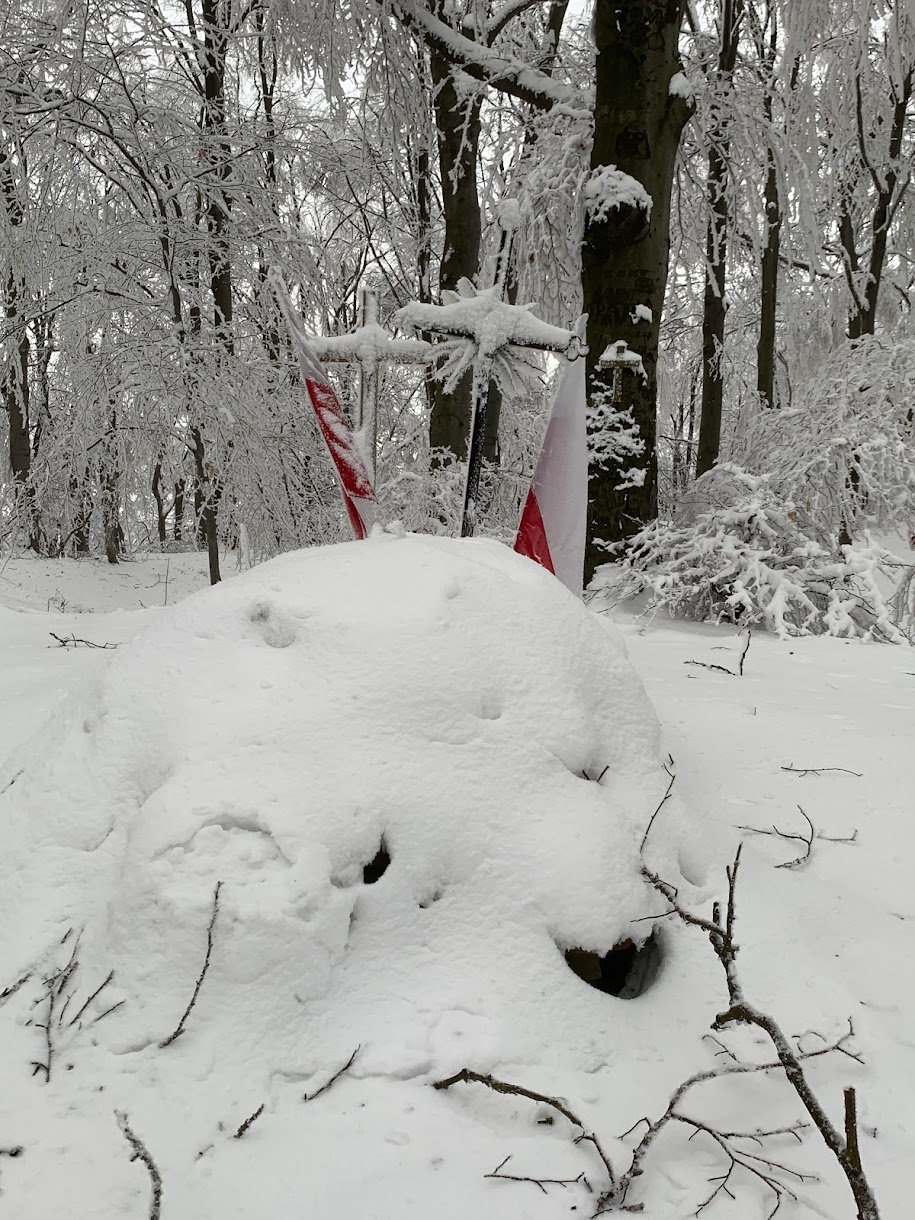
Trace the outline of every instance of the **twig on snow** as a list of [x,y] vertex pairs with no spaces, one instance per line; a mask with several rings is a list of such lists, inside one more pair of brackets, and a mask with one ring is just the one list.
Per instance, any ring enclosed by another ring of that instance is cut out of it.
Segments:
[[749,625],[747,628],[747,638],[746,643],[739,659],[739,663],[738,676],[744,676],[744,663],[750,647],[752,635]]
[[75,637],[75,633],[68,637],[62,637],[53,632],[49,632],[49,635],[57,641],[60,646],[65,648],[72,644],[76,646],[81,644],[94,649],[113,649],[119,646],[117,643],[107,642],[101,644],[82,638]]
[[751,628],[747,627],[747,638],[738,662],[738,668],[736,672],[728,667],[722,665],[694,660],[687,660],[683,662],[684,664],[708,669],[713,671],[722,672],[730,676],[744,676],[744,668],[745,662],[750,646],[752,637]]
[[[114,972],[113,969],[95,991],[91,993],[73,1018],[67,1024],[66,1028],[71,1028],[80,1018],[94,1000],[114,978]],[[63,1018],[63,1010],[58,1020],[59,1025]]]
[[31,972],[23,975],[18,979],[0,991],[0,1004],[13,996],[32,976]]
[[603,778],[610,768],[610,764],[606,764],[596,777],[590,775],[586,769],[581,771],[581,777],[586,780],[600,784]]
[[797,768],[793,766],[782,766],[780,769],[785,772],[796,773],[802,776],[813,774],[819,776],[826,772],[842,772],[857,777],[863,777],[863,773],[859,773],[842,767]]
[[[775,1019],[745,999],[736,964],[738,946],[734,938],[736,918],[736,888],[741,850],[739,846],[733,862],[727,870],[728,884],[727,908],[723,919],[718,902],[714,906],[711,921],[695,915],[678,904],[674,887],[660,878],[643,863],[641,871],[646,880],[663,895],[686,923],[705,930],[725,973],[730,1007],[717,1016],[712,1028],[718,1031],[736,1023],[754,1025],[765,1033],[774,1047],[779,1065],[827,1146],[835,1157],[847,1180],[857,1207],[858,1220],[880,1220],[876,1199],[861,1164],[856,1138],[850,1138],[850,1130],[855,1129],[854,1096],[850,1102],[846,1093],[846,1137],[836,1129],[810,1085],[804,1072],[802,1061],[838,1049],[854,1032],[850,1021],[849,1032],[833,1044],[807,1054],[795,1048]],[[619,1201],[622,1178],[616,1189],[601,1201]],[[657,1122],[649,1129],[639,1146],[639,1150],[657,1132]],[[673,1098],[668,1111],[673,1108],[684,1090],[682,1085]],[[738,1071],[738,1065],[728,1065],[720,1070],[727,1073]],[[632,1161],[638,1173],[642,1170],[635,1154]],[[628,1175],[627,1188],[635,1174],[631,1165]]]
[[194,990],[190,1000],[175,1030],[158,1045],[163,1049],[169,1046],[183,1034],[186,1022],[197,1001],[204,979],[209,969],[213,945],[213,933],[219,907],[219,897],[223,882],[218,880],[214,890],[212,912],[207,931],[207,946],[204,962],[195,984]]
[[776,865],[777,868],[790,869],[798,868],[807,862],[811,855],[813,843],[818,840],[835,843],[850,844],[857,842],[857,829],[849,836],[827,836],[818,831],[803,808],[798,804],[798,809],[808,826],[809,834],[798,834],[782,831],[773,825],[771,829],[740,825],[737,828],[748,833],[777,837],[782,839],[799,841],[805,844],[805,851],[800,857]]
[[262,1115],[265,1109],[265,1103],[261,1103],[261,1105],[247,1118],[243,1121],[234,1133],[232,1138],[237,1140],[242,1138],[255,1121]]
[[576,1137],[575,1143],[588,1142],[593,1144],[607,1174],[611,1184],[616,1180],[611,1162],[596,1135],[588,1130],[579,1118],[561,1101],[557,1098],[497,1079],[488,1074],[482,1074],[465,1068],[450,1077],[434,1082],[433,1087],[437,1090],[445,1090],[458,1083],[467,1082],[479,1083],[499,1093],[518,1096],[547,1105],[556,1110],[580,1130],[581,1134]]
[[510,1153],[492,1172],[485,1174],[483,1178],[533,1184],[538,1187],[543,1194],[547,1194],[546,1186],[551,1185],[556,1185],[564,1188],[581,1183],[590,1191],[590,1186],[583,1172],[573,1179],[563,1179],[539,1178],[501,1173],[501,1171],[511,1158]]
[[115,1111],[115,1116],[121,1131],[129,1144],[133,1152],[132,1160],[140,1160],[147,1169],[150,1179],[152,1191],[150,1203],[149,1220],[160,1220],[162,1192],[162,1180],[160,1172],[156,1163],[146,1146],[131,1128],[128,1117],[125,1112]]
[[695,660],[685,660],[683,664],[704,668],[715,671],[722,672],[730,676],[736,676],[732,670],[724,666],[712,663],[703,662]]
[[647,825],[640,844],[640,851],[644,849],[646,843],[654,822],[663,807],[671,796],[676,776],[675,772],[668,771],[670,778],[666,791],[651,816]]
[[[45,1057],[43,1061],[32,1061],[32,1076],[43,1071],[46,1083],[50,1083],[55,1047],[55,1018],[58,1012],[57,1005],[63,994],[65,987],[79,967],[78,954],[80,943],[79,934],[74,942],[70,957],[65,965],[44,978],[45,994],[34,1003],[41,1003],[42,997],[47,1003],[44,1023],[34,1022],[35,1027],[44,1031],[45,1041]],[[61,943],[66,941],[68,934]]]
[[345,1064],[334,1073],[327,1082],[313,1093],[309,1094],[304,1094],[302,1100],[306,1102],[312,1101],[326,1091],[343,1075],[350,1069],[357,1056],[362,1044],[359,1044],[354,1050]]

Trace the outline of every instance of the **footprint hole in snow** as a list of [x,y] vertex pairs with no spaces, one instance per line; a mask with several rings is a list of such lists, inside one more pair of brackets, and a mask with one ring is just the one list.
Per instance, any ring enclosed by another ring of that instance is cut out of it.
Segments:
[[659,974],[663,958],[660,932],[655,927],[643,943],[637,944],[628,938],[620,942],[603,955],[594,951],[577,948],[566,950],[564,956],[568,967],[587,984],[604,993],[623,999],[634,999],[644,994],[652,986]]
[[375,884],[385,873],[391,862],[391,857],[384,838],[382,836],[378,850],[373,859],[363,866],[362,875],[363,883],[367,885]]
[[419,901],[419,907],[424,910],[429,908],[439,902],[443,896],[444,891],[440,889],[434,891],[426,897]]

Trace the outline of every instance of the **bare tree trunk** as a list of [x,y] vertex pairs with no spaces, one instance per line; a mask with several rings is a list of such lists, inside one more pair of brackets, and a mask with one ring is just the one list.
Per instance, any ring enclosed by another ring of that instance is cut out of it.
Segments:
[[[482,226],[476,174],[480,135],[480,108],[482,95],[476,88],[469,98],[460,96],[455,84],[456,65],[435,47],[430,50],[430,64],[438,142],[444,225],[444,247],[440,267],[439,292],[455,290],[461,277],[474,282],[479,272]],[[438,382],[431,385],[430,446],[449,451],[459,458],[466,458],[469,442],[472,375],[469,371],[452,391],[446,391]]]
[[[9,461],[17,493],[17,507],[25,524],[29,547],[37,552],[40,548],[40,529],[31,478],[31,448],[29,406],[29,366],[30,346],[26,322],[21,315],[27,296],[26,286],[16,273],[15,265],[10,265],[5,286],[5,315],[8,333],[15,337],[5,370],[0,375],[0,401],[8,417],[9,433]],[[0,190],[7,222],[15,229],[24,224],[25,214],[9,157],[0,149]]]
[[714,82],[709,141],[707,192],[709,212],[706,252],[706,274],[703,317],[703,386],[696,473],[698,477],[715,466],[720,449],[724,376],[724,344],[726,313],[726,270],[729,233],[729,208],[727,191],[730,138],[727,108],[732,87],[731,80],[736,62],[742,0],[721,0],[721,34],[717,70]]
[[598,367],[598,359],[609,343],[622,339],[642,357],[646,377],[625,373],[622,407],[630,407],[646,448],[640,465],[644,476],[640,486],[618,490],[619,472],[611,468],[594,471],[590,480],[586,580],[606,557],[594,539],[616,542],[626,539],[657,514],[657,369],[659,329],[668,269],[670,200],[677,150],[691,104],[677,92],[671,96],[670,81],[681,68],[677,46],[686,0],[656,0],[636,6],[619,0],[595,0],[594,33],[597,54],[595,115],[592,169],[613,165],[639,182],[653,201],[650,210],[627,203],[609,209],[605,220],[587,219],[582,265],[584,308],[588,315],[588,374],[590,395],[611,391],[610,373]]
[[[848,323],[848,337],[853,340],[875,333],[877,305],[886,260],[889,232],[902,196],[909,184],[909,175],[900,183],[902,145],[908,122],[908,109],[915,81],[915,68],[910,68],[902,81],[898,92],[894,97],[893,112],[885,170],[881,173],[873,165],[864,143],[860,77],[856,77],[859,135],[862,157],[875,189],[875,202],[870,225],[870,252],[863,294],[853,290],[854,306]],[[848,235],[852,232],[850,218],[846,210],[842,218],[848,222],[845,233],[839,232],[847,256],[854,250],[853,241],[849,252]],[[853,268],[857,270],[857,256]],[[846,270],[852,265],[847,260]]]
[[109,564],[118,564],[121,539],[121,532],[119,518],[119,486],[120,476],[118,454],[117,425],[117,409],[112,397],[109,406],[109,434],[103,449],[103,455],[100,466],[100,476],[101,490],[100,500],[102,513],[103,537],[106,555]]
[[[771,408],[777,405],[775,395],[775,361],[777,322],[778,278],[782,216],[778,185],[777,165],[771,148],[768,153],[767,175],[764,196],[766,227],[766,240],[761,260],[760,279],[760,324],[757,348],[757,389],[764,407]],[[771,101],[768,114],[771,120]]]
[[166,514],[164,508],[164,503],[161,491],[162,459],[158,457],[154,466],[151,485],[152,494],[156,504],[158,541],[163,548],[167,540],[167,531]]
[[173,537],[176,542],[182,541],[182,534],[184,513],[186,481],[182,476],[175,485],[174,494]]

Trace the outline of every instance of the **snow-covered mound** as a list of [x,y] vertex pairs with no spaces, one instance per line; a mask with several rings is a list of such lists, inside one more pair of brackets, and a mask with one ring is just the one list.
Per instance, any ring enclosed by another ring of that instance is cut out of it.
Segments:
[[[561,950],[579,948],[603,953],[624,939],[644,940],[657,904],[637,875],[642,833],[668,782],[659,760],[658,723],[619,638],[543,570],[496,543],[382,535],[361,543],[287,555],[162,613],[148,631],[118,651],[93,687],[63,706],[23,770],[0,775],[0,814],[7,832],[0,862],[0,982],[32,974],[11,1003],[19,1003],[22,1071],[44,1058],[42,1035],[24,1020],[45,1011],[41,981],[72,960],[78,964],[59,995],[46,1113],[35,1111],[35,1140],[67,1109],[96,1114],[116,1146],[112,1108],[128,1109],[175,1174],[196,1173],[194,1156],[213,1141],[218,1122],[239,1121],[263,1100],[271,1113],[292,1081],[297,1095],[361,1046],[350,1078],[433,1079],[468,1065],[483,1072],[505,1063],[562,1065],[565,1071],[593,1072],[606,1062],[609,1041],[627,1001],[598,993],[572,974]],[[208,927],[213,948],[182,1038],[162,1049],[188,1005],[207,952]],[[70,1019],[112,970],[114,976],[72,1025]],[[226,1212],[197,1198],[195,1220]],[[123,1190],[144,1188],[141,1176],[125,1166]],[[109,1215],[98,1196],[89,1215]]]

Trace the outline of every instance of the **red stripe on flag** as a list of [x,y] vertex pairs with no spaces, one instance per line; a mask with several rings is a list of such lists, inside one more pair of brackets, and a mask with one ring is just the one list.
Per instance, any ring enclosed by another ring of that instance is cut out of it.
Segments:
[[541,511],[533,487],[528,493],[514,546],[514,550],[538,563],[554,575],[554,567]]
[[328,383],[306,378],[306,386],[314,408],[322,434],[338,474],[346,510],[355,536],[359,540],[364,539],[375,516],[376,497],[369,473],[355,445],[352,434],[344,418],[342,409],[333,389]]

